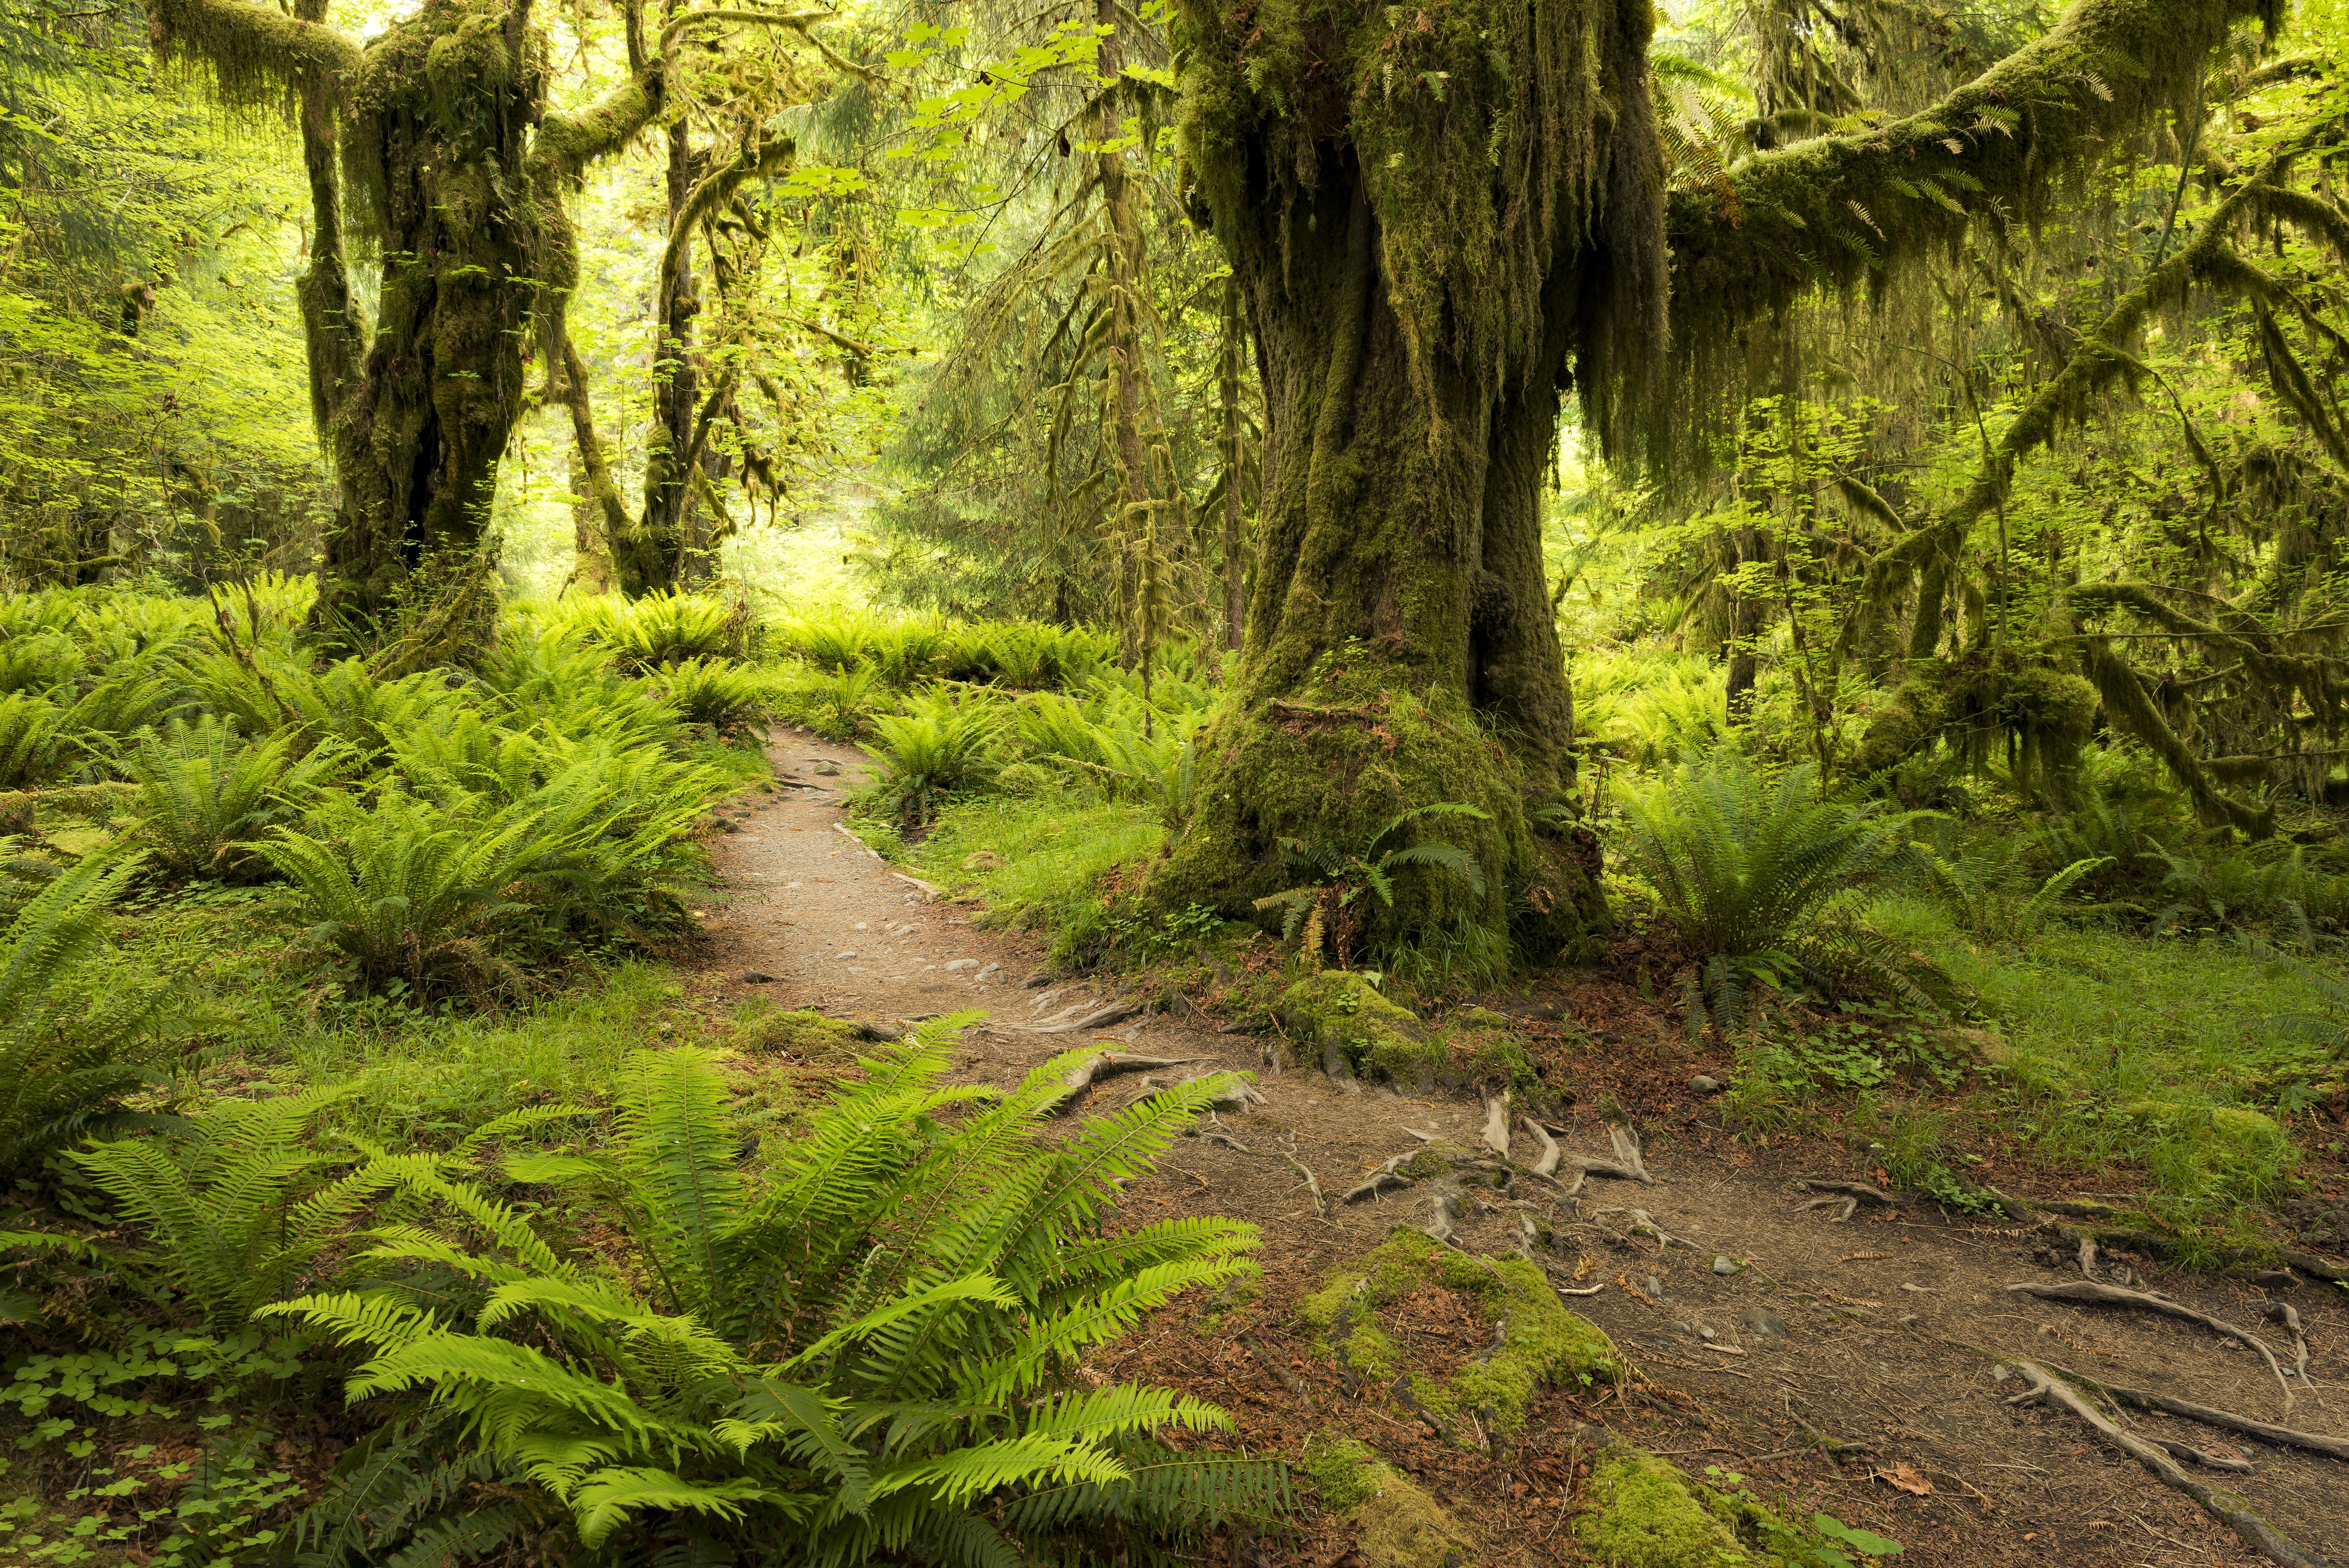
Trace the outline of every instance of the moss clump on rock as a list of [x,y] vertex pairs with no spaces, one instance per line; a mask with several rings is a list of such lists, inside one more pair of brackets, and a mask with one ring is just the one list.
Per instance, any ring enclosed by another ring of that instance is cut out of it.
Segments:
[[1502,1014],[1472,1008],[1438,1028],[1385,996],[1366,976],[1348,971],[1325,971],[1290,985],[1275,1007],[1275,1016],[1290,1039],[1308,1057],[1316,1056],[1332,1077],[1353,1075],[1421,1090],[1439,1086],[1534,1092],[1539,1084],[1530,1058]]
[[1723,1514],[1735,1514],[1725,1500],[1697,1485],[1671,1463],[1633,1447],[1617,1444],[1603,1450],[1594,1464],[1584,1492],[1588,1505],[1573,1521],[1574,1534],[1584,1548],[1609,1568],[1729,1568],[1733,1565],[1776,1563],[1776,1558],[1749,1552]]
[[1335,1434],[1322,1433],[1309,1440],[1299,1465],[1328,1509],[1349,1515],[1361,1532],[1357,1548],[1370,1568],[1466,1568],[1475,1543],[1471,1533],[1421,1488],[1379,1459],[1364,1444]]
[[[1455,1441],[1473,1443],[1473,1428],[1460,1417],[1472,1415],[1488,1438],[1504,1437],[1523,1428],[1532,1399],[1540,1387],[1613,1381],[1622,1376],[1623,1360],[1601,1329],[1562,1307],[1539,1267],[1526,1259],[1473,1257],[1412,1229],[1400,1228],[1357,1264],[1340,1269],[1299,1304],[1300,1316],[1321,1335],[1321,1344],[1353,1377],[1368,1382],[1401,1381],[1411,1404],[1451,1431]],[[1431,1284],[1475,1298],[1497,1334],[1494,1345],[1446,1380],[1407,1371],[1401,1349],[1377,1321],[1378,1310]]]

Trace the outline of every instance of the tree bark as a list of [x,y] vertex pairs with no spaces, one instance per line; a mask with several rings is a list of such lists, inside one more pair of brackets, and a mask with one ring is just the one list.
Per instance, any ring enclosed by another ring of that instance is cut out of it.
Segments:
[[[1195,0],[1187,16],[1199,44],[1186,70],[1183,138],[1195,204],[1229,254],[1254,332],[1266,402],[1263,478],[1241,670],[1233,699],[1202,738],[1202,804],[1152,879],[1156,899],[1246,915],[1253,899],[1291,883],[1278,844],[1285,836],[1358,852],[1406,809],[1449,801],[1480,807],[1485,820],[1445,816],[1410,832],[1475,854],[1485,889],[1443,870],[1408,872],[1392,908],[1371,910],[1373,938],[1393,943],[1436,932],[1506,934],[1534,961],[1589,953],[1607,921],[1595,839],[1576,819],[1573,710],[1542,562],[1539,497],[1569,384],[1603,417],[1614,387],[1661,341],[1661,158],[1648,88],[1646,0],[1550,0],[1414,14],[1363,5],[1351,15],[1267,5],[1245,24]],[[1326,62],[1365,61],[1350,78]]]

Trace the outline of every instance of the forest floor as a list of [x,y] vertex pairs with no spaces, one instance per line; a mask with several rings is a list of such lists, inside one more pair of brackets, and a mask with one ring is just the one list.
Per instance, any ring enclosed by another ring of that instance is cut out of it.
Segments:
[[[1247,1306],[1206,1321],[1202,1303],[1177,1304],[1096,1359],[1102,1374],[1165,1383],[1227,1407],[1249,1449],[1296,1454],[1315,1431],[1343,1431],[1412,1475],[1479,1536],[1469,1561],[1489,1565],[1581,1562],[1569,1523],[1592,1425],[1640,1443],[1702,1478],[1713,1465],[1790,1515],[1823,1511],[1905,1543],[1906,1564],[2199,1564],[2261,1562],[2239,1538],[2064,1411],[2005,1403],[2024,1384],[2010,1366],[2023,1357],[2306,1430],[2349,1434],[2349,1294],[2314,1282],[2267,1287],[2108,1254],[2098,1277],[2156,1290],[2269,1338],[2290,1362],[2289,1334],[2264,1320],[2273,1302],[2297,1306],[2309,1346],[2308,1376],[2289,1399],[2259,1355],[2200,1326],[2138,1311],[2038,1299],[2008,1287],[2080,1280],[2080,1267],[2030,1225],[1953,1222],[1930,1204],[1863,1209],[1847,1222],[1806,1208],[1798,1178],[1874,1179],[1866,1155],[1816,1137],[1733,1137],[1690,1075],[1726,1074],[1630,985],[1600,969],[1484,1001],[1516,1016],[1549,1082],[1572,1085],[1571,1150],[1605,1153],[1602,1103],[1640,1129],[1653,1186],[1595,1179],[1557,1213],[1557,1272],[1588,1291],[1565,1303],[1605,1329],[1636,1370],[1620,1387],[1545,1395],[1516,1444],[1497,1456],[1449,1444],[1371,1387],[1350,1396],[1293,1309],[1328,1273],[1429,1212],[1421,1190],[1349,1206],[1337,1196],[1427,1132],[1474,1146],[1485,1115],[1472,1098],[1336,1085],[1316,1070],[1269,1071],[1263,1044],[1188,1004],[1085,1033],[1021,1033],[1021,1026],[1138,992],[1139,976],[1028,985],[1042,954],[1032,938],[975,924],[976,905],[927,893],[847,834],[843,797],[865,759],[799,731],[777,729],[768,751],[781,788],[747,802],[713,850],[722,889],[709,909],[709,943],[686,981],[705,1004],[772,1003],[886,1024],[978,1008],[957,1065],[969,1080],[1009,1085],[1058,1052],[1101,1039],[1151,1055],[1257,1073],[1265,1104],[1224,1124],[1237,1144],[1188,1138],[1128,1194],[1133,1213],[1235,1215],[1262,1227],[1266,1290]],[[2251,1459],[2253,1472],[2210,1477],[2320,1556],[2349,1543],[2349,1485],[2340,1462],[2150,1415],[2130,1416],[2135,1431]],[[1397,1303],[1386,1325],[1419,1367],[1444,1372],[1481,1350],[1489,1333],[1463,1302],[1435,1289]],[[1363,1561],[1345,1519],[1309,1521],[1281,1561],[1351,1568]],[[1516,1251],[1517,1215],[1506,1205],[1467,1213],[1455,1238],[1472,1252]],[[1095,1087],[1086,1109],[1109,1109],[1149,1091],[1131,1076]],[[1322,1219],[1284,1155],[1314,1172],[1331,1205]],[[1626,1232],[1634,1208],[1683,1245]],[[748,1071],[808,1072],[769,1057]]]

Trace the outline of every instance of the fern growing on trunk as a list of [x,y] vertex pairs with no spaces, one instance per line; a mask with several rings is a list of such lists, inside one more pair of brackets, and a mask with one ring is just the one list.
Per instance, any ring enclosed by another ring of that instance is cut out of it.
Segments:
[[1245,1270],[1254,1228],[1224,1219],[1177,1219],[1116,1232],[1106,1226],[1120,1182],[1141,1174],[1227,1081],[1177,1085],[1053,1139],[1045,1125],[1067,1096],[1068,1056],[1043,1064],[1011,1094],[945,1085],[959,1019],[916,1031],[773,1155],[763,1179],[749,1175],[724,1083],[706,1054],[682,1048],[636,1057],[609,1153],[516,1157],[505,1174],[600,1199],[633,1243],[624,1265],[567,1255],[520,1213],[440,1167],[410,1162],[397,1173],[407,1192],[449,1216],[448,1223],[386,1228],[369,1253],[387,1283],[305,1297],[272,1309],[371,1352],[347,1383],[354,1401],[418,1391],[459,1418],[487,1456],[562,1504],[585,1552],[629,1561],[659,1553],[840,1565],[879,1560],[1014,1563],[1080,1543],[1147,1557],[1157,1542],[1285,1505],[1286,1476],[1277,1464],[1176,1451],[1159,1434],[1227,1428],[1220,1409],[1161,1388],[1072,1384],[1074,1358],[1187,1287],[1220,1283]]

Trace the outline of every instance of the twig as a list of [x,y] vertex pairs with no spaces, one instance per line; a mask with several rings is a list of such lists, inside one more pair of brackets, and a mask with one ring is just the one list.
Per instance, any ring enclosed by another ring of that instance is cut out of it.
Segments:
[[2165,1449],[2123,1430],[2080,1397],[2068,1384],[2044,1367],[2027,1361],[2020,1364],[2034,1386],[2007,1402],[2050,1401],[2070,1411],[2114,1445],[2141,1463],[2163,1483],[2187,1495],[2245,1542],[2285,1568],[2328,1568],[2323,1560],[2311,1554],[2230,1496],[2186,1473]]
[[2046,1285],[2028,1282],[2011,1284],[2006,1289],[2043,1298],[2080,1303],[2135,1306],[2199,1324],[2258,1353],[2267,1363],[2283,1392],[2288,1409],[2292,1402],[2291,1386],[2271,1350],[2258,1336],[2244,1329],[2162,1296],[2090,1282],[2055,1285]]

